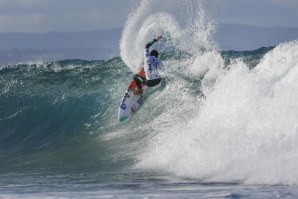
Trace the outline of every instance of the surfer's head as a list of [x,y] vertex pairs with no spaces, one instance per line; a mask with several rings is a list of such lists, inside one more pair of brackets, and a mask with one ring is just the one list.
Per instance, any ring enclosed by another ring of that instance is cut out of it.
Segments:
[[155,56],[157,59],[159,55],[158,51],[154,50],[153,49],[150,53],[150,56]]

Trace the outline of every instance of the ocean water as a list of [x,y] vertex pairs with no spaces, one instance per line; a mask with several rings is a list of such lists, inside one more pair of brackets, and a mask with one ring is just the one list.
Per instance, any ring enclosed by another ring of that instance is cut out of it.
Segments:
[[[165,0],[161,1],[141,1],[139,6],[129,17],[124,28],[120,44],[121,55],[110,59],[89,61],[81,60],[66,60],[50,62],[37,61],[0,66],[0,198],[181,198],[298,198],[298,101],[298,41],[292,41],[272,47],[264,47],[255,50],[242,52],[232,51],[221,51],[211,37],[216,29],[216,21],[212,16],[212,6],[204,1],[181,1]],[[119,123],[117,116],[119,104],[132,76],[142,64],[143,49],[146,42],[160,34],[164,36],[163,40],[153,46],[161,52],[161,57],[166,67],[161,84],[146,93],[144,103],[139,111],[129,122]]]

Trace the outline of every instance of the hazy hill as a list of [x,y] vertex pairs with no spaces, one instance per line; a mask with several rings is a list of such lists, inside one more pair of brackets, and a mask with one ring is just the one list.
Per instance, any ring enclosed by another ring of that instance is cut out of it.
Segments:
[[30,60],[42,60],[79,59],[88,59],[86,60],[102,59],[114,56],[119,54],[119,42],[122,29],[118,28],[118,29],[95,31],[68,33],[51,32],[45,33],[0,33],[0,63],[15,62]]
[[274,46],[280,43],[298,39],[298,28],[292,28],[276,27],[270,28],[241,25],[233,24],[224,24],[218,28],[216,35],[216,40],[219,44],[221,49],[228,50],[251,50],[256,49],[262,47],[270,46]]
[[[69,33],[50,32],[46,33],[0,33],[0,64],[9,63],[14,63],[23,61],[46,60],[78,59],[95,60],[108,58],[119,55],[119,41],[121,37],[122,28],[117,29]],[[266,46],[273,46],[279,43],[288,41],[298,39],[298,28],[269,28],[230,24],[225,24],[219,27],[215,35],[215,39],[221,49],[226,50],[251,50]]]

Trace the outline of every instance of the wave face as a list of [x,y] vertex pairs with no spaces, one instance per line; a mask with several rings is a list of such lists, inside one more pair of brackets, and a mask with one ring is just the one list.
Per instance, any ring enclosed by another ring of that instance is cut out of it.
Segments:
[[[298,76],[298,41],[293,41],[273,47],[266,47],[253,51],[242,52],[232,51],[219,51],[212,38],[215,27],[207,4],[202,1],[142,1],[136,11],[131,14],[124,28],[120,44],[121,56],[102,61],[65,60],[57,62],[20,64],[0,67],[0,173],[38,169],[67,172],[106,171],[114,172],[125,169],[147,170],[183,177],[199,179],[203,182],[238,182],[250,184],[298,184],[297,162],[298,150],[298,102],[297,82]],[[165,35],[163,41],[155,46],[161,53],[161,57],[166,67],[161,85],[148,91],[142,108],[129,123],[117,123],[118,106],[133,74],[141,66],[144,44],[159,34]]]
[[3,66],[0,72],[1,85],[0,90],[1,113],[0,118],[0,128],[1,134],[0,139],[1,163],[0,170],[22,169],[49,168],[62,169],[79,168],[85,165],[88,169],[105,167],[107,157],[113,157],[112,153],[108,154],[106,150],[110,150],[110,146],[106,147],[104,141],[99,143],[95,140],[98,135],[113,129],[117,120],[117,109],[119,101],[126,85],[130,74],[119,57],[104,61],[90,61],[70,60],[48,63],[33,63],[8,66]]

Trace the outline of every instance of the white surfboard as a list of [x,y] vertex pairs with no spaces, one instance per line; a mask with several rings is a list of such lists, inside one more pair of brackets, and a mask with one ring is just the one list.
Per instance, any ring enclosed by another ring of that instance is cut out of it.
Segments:
[[[125,93],[124,97],[123,97],[119,107],[118,117],[118,121],[121,122],[129,119],[138,111],[140,107],[143,102],[143,94],[134,94],[134,93],[137,88],[136,82],[133,78],[128,86],[128,88]],[[140,76],[145,77],[145,73],[143,69],[137,74]],[[145,91],[147,87],[143,84],[141,84],[143,91]]]
[[139,109],[143,102],[143,94],[134,94],[133,91],[127,91],[124,96],[121,103],[120,103],[118,115],[118,121],[121,122],[127,120],[129,120]]

